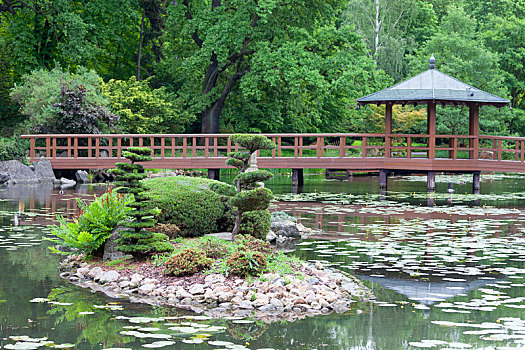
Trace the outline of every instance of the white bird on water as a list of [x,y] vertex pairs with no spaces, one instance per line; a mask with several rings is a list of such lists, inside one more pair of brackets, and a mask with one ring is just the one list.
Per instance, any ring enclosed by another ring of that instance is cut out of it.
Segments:
[[453,187],[453,184],[449,182],[448,185],[448,187],[447,192],[450,193],[454,193],[456,191]]

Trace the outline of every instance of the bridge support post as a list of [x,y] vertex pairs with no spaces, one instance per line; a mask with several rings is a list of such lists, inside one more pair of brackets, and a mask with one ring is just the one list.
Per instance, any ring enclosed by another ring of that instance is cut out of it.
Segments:
[[304,180],[303,169],[292,169],[292,186],[303,186],[304,184]]
[[480,171],[475,171],[473,174],[473,193],[475,194],[479,194],[480,192]]
[[379,175],[380,186],[380,190],[386,190],[387,188],[388,177],[389,171],[384,169],[381,169]]
[[220,169],[208,169],[208,178],[210,179],[219,181],[220,179]]
[[429,171],[427,174],[427,191],[430,192],[434,192],[435,190],[435,175],[436,175],[435,171]]

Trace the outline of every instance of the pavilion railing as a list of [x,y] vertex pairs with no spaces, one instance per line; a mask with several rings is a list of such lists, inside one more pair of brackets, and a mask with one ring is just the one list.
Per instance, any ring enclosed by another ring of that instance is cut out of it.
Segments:
[[[373,133],[357,134],[350,133],[340,134],[325,134],[265,134],[277,144],[277,148],[270,151],[261,151],[258,156],[268,158],[380,158],[429,159],[429,155],[437,159],[469,159],[525,161],[525,137],[453,135],[435,135],[436,145],[429,145],[430,136],[426,134],[377,134]],[[152,149],[152,157],[156,159],[177,159],[226,157],[227,153],[233,150],[239,150],[239,146],[228,141],[230,134],[58,134],[47,134],[43,135],[23,135],[22,138],[30,140],[30,158],[34,159],[42,155],[50,159],[73,159],[122,158],[122,151],[131,146],[144,146]]]

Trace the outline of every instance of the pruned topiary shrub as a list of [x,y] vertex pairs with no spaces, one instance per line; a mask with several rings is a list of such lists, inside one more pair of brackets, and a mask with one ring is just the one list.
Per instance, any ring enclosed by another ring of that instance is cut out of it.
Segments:
[[128,193],[133,194],[135,198],[135,202],[129,205],[134,209],[128,215],[134,219],[121,225],[128,229],[120,231],[120,236],[117,242],[117,249],[125,253],[129,253],[135,255],[141,255],[151,253],[159,253],[173,251],[173,246],[169,243],[168,238],[165,234],[147,231],[146,229],[155,226],[156,222],[154,215],[158,213],[158,209],[154,208],[147,208],[146,202],[147,198],[144,194],[145,189],[141,182],[146,176],[143,166],[136,162],[142,162],[151,161],[151,149],[143,147],[129,147],[127,150],[122,152],[123,156],[131,161],[131,163],[116,163],[117,169],[112,169],[112,173],[116,175],[116,185],[120,187],[116,190],[120,193]]
[[[271,218],[272,216],[270,211],[267,209],[265,210],[260,210],[245,212],[242,216],[240,228],[238,234],[241,235],[250,235],[256,238],[265,240],[271,226]],[[230,206],[230,210],[227,216],[228,224],[224,231],[232,231],[235,220],[236,212],[236,208]]]
[[213,260],[207,257],[205,250],[194,248],[186,248],[174,254],[166,261],[164,273],[168,275],[181,276],[191,275],[201,271],[207,268],[212,264]]
[[236,209],[235,223],[232,232],[233,237],[240,232],[243,213],[254,211],[267,210],[273,197],[272,192],[268,189],[259,186],[259,182],[265,181],[271,178],[272,174],[265,170],[255,170],[249,171],[251,157],[259,150],[267,150],[276,148],[276,144],[263,135],[254,135],[236,134],[229,137],[232,144],[237,144],[247,151],[237,151],[228,153],[229,158],[225,163],[236,168],[241,172],[234,178],[234,184],[237,192],[230,202]]
[[224,221],[225,214],[228,210],[226,203],[227,198],[213,190],[228,191],[232,186],[209,179],[178,176],[174,177],[156,178],[145,181],[145,187],[147,188],[148,204],[149,208],[159,208],[161,212],[157,217],[160,222],[178,225],[181,231],[180,235],[184,237],[197,237],[205,234],[217,232],[221,229],[221,221]]
[[248,250],[240,250],[232,253],[227,259],[226,264],[229,268],[229,273],[242,277],[249,276],[255,276],[261,273],[267,266],[267,261],[266,256],[262,253],[258,251]]

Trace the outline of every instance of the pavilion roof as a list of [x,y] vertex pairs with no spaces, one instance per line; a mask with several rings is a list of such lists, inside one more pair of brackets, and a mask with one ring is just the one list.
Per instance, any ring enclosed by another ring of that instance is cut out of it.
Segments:
[[378,104],[384,104],[388,102],[396,104],[420,104],[430,102],[455,105],[476,103],[480,105],[491,105],[497,107],[502,107],[510,105],[510,101],[476,88],[446,74],[434,69],[434,62],[433,55],[430,61],[430,69],[415,76],[396,85],[364,97],[357,99],[357,105]]

